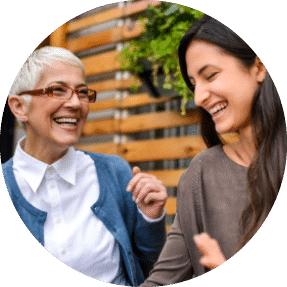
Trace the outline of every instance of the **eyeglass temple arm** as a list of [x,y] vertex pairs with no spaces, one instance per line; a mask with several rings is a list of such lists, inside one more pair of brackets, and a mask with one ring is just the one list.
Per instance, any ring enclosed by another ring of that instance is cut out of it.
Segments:
[[48,93],[48,90],[46,89],[36,89],[38,90],[34,90],[24,91],[19,94],[19,96],[27,94],[30,95],[42,95]]

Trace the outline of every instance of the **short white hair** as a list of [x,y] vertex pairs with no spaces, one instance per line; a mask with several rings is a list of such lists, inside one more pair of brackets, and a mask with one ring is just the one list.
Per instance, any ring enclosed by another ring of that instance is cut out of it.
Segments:
[[[52,66],[56,62],[60,62],[71,65],[79,67],[82,69],[84,76],[85,74],[85,69],[83,64],[80,59],[67,49],[55,47],[47,46],[33,52],[28,58],[18,73],[13,83],[9,93],[9,96],[20,94],[22,92],[28,90],[33,90],[41,78],[45,69],[46,68]],[[23,97],[28,105],[31,100],[32,95],[23,95]]]

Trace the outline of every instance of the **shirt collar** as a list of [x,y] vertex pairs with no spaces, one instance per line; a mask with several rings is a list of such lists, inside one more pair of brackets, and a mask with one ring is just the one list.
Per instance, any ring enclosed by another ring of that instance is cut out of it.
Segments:
[[70,147],[67,152],[64,156],[54,163],[52,165],[60,177],[72,185],[75,185],[76,179],[76,152],[74,148]]
[[[21,147],[21,143],[24,139],[23,137],[18,143],[14,154],[13,161],[14,168],[18,170],[20,174],[24,177],[27,182],[32,189],[34,193],[36,193],[45,175],[47,169],[49,165],[27,154]],[[75,185],[76,179],[76,152],[74,148],[70,147],[67,153],[60,159],[51,165],[55,170],[59,176],[70,184]]]

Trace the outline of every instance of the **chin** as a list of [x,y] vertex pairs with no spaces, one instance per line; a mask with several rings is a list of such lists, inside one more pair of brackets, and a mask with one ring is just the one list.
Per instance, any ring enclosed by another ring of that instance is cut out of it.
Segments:
[[220,135],[226,134],[232,132],[231,130],[226,128],[221,127],[217,128],[216,126],[216,132]]
[[71,139],[63,140],[63,139],[60,141],[58,141],[58,145],[62,147],[67,149],[67,148],[75,146],[78,143],[78,139]]

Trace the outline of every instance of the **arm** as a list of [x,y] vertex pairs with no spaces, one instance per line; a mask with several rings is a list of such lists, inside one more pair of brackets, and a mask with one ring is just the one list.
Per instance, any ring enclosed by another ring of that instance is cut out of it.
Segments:
[[134,239],[138,257],[146,277],[156,261],[165,242],[166,236],[166,232],[164,212],[164,207],[167,197],[166,189],[162,183],[155,177],[142,172],[138,167],[134,167],[132,173],[133,177],[129,183],[127,189],[128,193],[132,192],[133,199],[137,206],[138,210],[138,216],[134,231]]
[[197,276],[204,273],[204,268],[199,263],[200,254],[193,240],[192,241],[193,235],[198,234],[201,220],[196,217],[198,213],[195,209],[196,204],[201,203],[200,199],[195,202],[194,192],[199,192],[200,186],[200,163],[193,160],[189,168],[184,172],[179,181],[177,192],[177,205],[175,221],[171,230],[168,235],[167,241],[159,258],[150,274],[148,279],[141,286],[146,287],[168,285],[181,282],[190,279],[195,275]]
[[174,222],[172,230],[169,232],[166,244],[165,244],[163,249],[158,260],[155,264],[152,271],[150,273],[148,279],[140,286],[145,287],[168,285],[184,281],[192,278],[192,274],[193,272],[189,255],[181,228],[179,220],[177,215]]
[[111,169],[111,173],[115,171],[120,191],[118,196],[118,201],[125,224],[136,261],[139,261],[142,270],[145,276],[147,276],[153,265],[156,261],[166,240],[166,236],[165,217],[160,218],[155,220],[150,218],[147,221],[146,214],[142,215],[135,201],[132,200],[133,192],[127,192],[127,187],[132,179],[132,172],[128,163],[124,160],[118,157],[113,157],[116,162],[117,169]]

